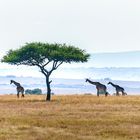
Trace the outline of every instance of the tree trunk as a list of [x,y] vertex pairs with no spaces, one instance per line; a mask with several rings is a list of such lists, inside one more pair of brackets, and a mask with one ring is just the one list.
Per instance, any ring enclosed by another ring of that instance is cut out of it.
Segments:
[[49,80],[49,76],[46,76],[46,80],[47,90],[47,94],[46,101],[50,101],[51,99],[51,91],[50,84],[51,82]]

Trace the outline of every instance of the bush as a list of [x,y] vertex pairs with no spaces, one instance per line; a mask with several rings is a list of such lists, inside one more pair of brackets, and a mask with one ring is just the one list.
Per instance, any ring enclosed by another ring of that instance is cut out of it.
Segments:
[[38,88],[31,90],[29,89],[25,90],[25,94],[38,94],[36,95],[41,94],[42,94],[42,90]]

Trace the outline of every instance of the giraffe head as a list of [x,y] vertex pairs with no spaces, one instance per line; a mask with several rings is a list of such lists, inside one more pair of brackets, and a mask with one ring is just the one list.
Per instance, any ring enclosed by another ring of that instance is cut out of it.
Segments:
[[111,84],[111,82],[107,83],[110,84]]
[[10,80],[10,84],[14,83],[13,82],[13,80]]
[[86,82],[89,80],[86,78],[85,81]]

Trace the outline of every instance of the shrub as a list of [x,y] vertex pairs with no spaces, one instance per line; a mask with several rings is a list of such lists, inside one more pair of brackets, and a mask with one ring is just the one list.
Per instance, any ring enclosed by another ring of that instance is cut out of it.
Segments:
[[30,89],[25,90],[25,94],[42,94],[42,90],[38,88],[32,90]]

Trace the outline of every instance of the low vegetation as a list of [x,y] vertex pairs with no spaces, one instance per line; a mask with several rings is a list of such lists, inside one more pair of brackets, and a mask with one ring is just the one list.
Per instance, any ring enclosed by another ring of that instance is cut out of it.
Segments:
[[53,140],[136,140],[140,139],[140,96],[129,96],[122,97],[111,96],[107,97],[102,96],[98,97],[91,95],[81,95],[53,96],[51,102],[44,102],[45,95],[28,95],[23,99],[17,99],[15,95],[1,95],[0,98],[0,139],[5,140],[48,140],[46,139]]
[[38,94],[36,95],[41,94],[42,94],[42,90],[38,88],[32,90],[31,89],[27,89],[25,90],[25,94]]

